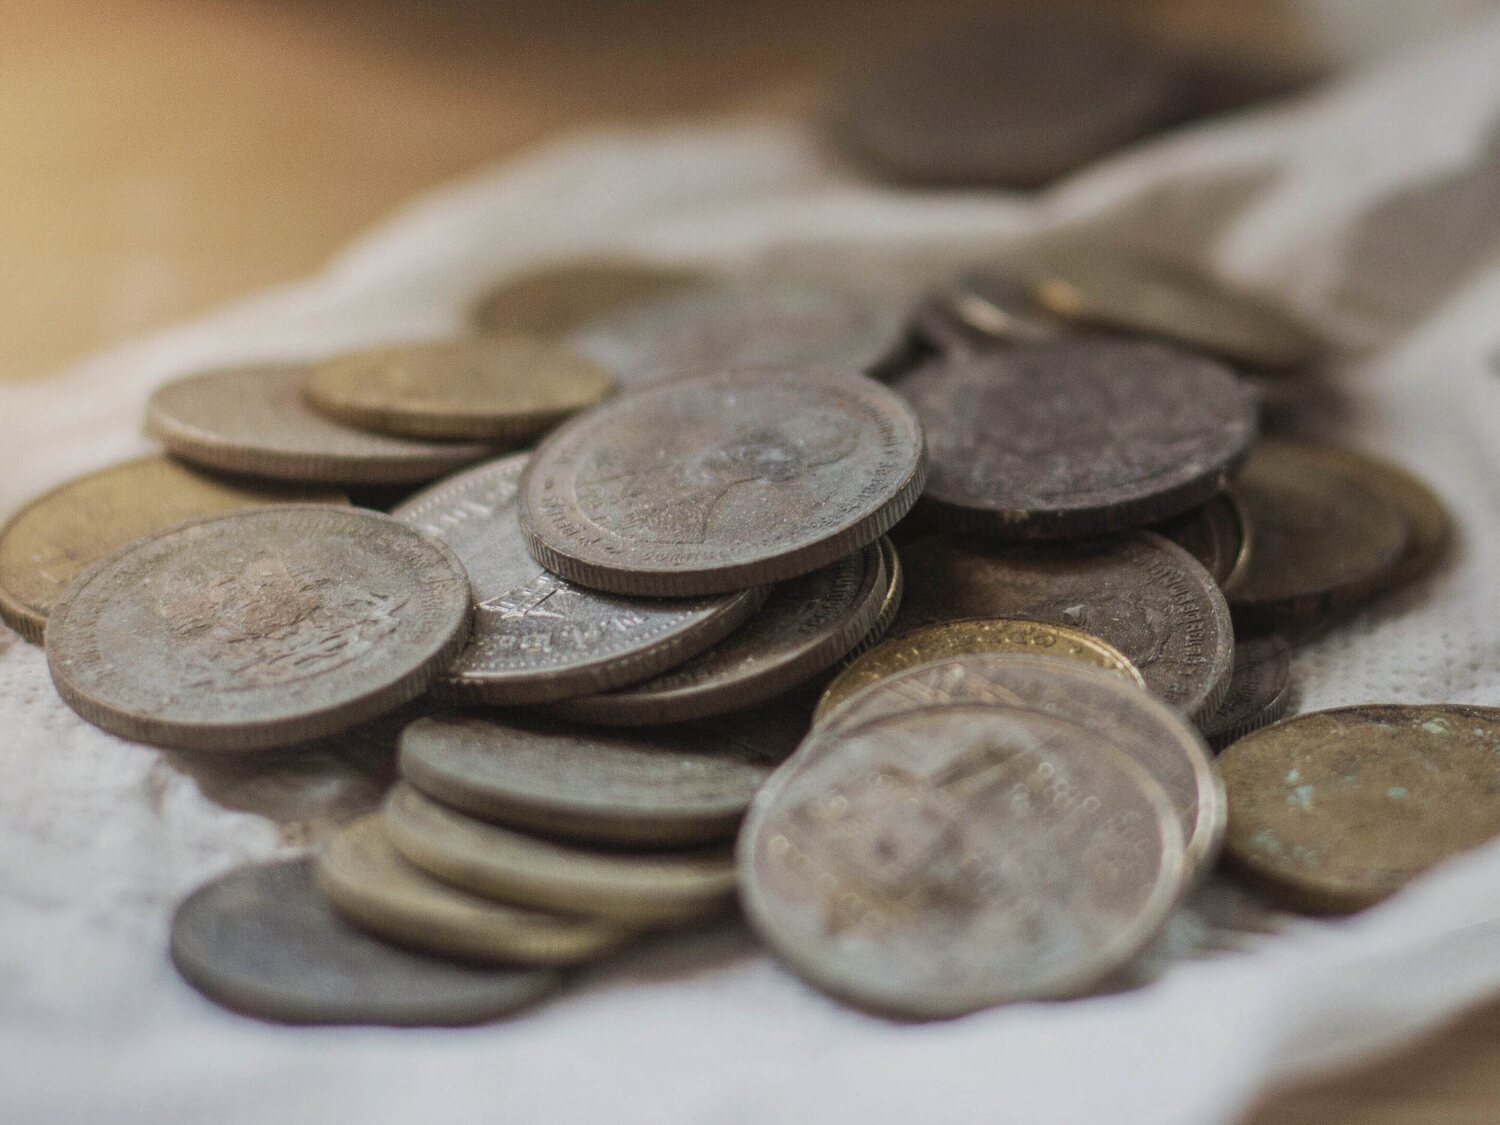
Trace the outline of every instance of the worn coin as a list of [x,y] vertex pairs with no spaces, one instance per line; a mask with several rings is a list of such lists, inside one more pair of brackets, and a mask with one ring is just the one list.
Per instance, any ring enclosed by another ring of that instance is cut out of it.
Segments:
[[1018,272],[997,267],[975,267],[960,272],[949,285],[948,303],[954,314],[967,326],[996,342],[1031,342],[1056,337],[1065,328],[1034,300],[1029,285]]
[[1013,346],[980,355],[957,356],[923,367],[900,381],[899,392],[913,405],[928,437],[929,475],[922,503],[949,527],[1004,538],[1057,538],[1106,533],[1162,520],[1206,502],[1223,489],[1256,434],[1255,396],[1220,364],[1166,347],[1141,341],[1076,338]]
[[1276,724],[1236,742],[1218,758],[1230,803],[1226,856],[1257,881],[1303,908],[1320,912],[1354,911],[1391,895],[1429,867],[1500,835],[1500,805],[1492,798],[1500,783],[1500,709],[1454,705],[1406,706],[1373,704],[1316,713]]
[[886,585],[884,593],[873,624],[867,633],[845,655],[840,663],[846,666],[883,640],[893,626],[899,612],[904,593],[904,573],[898,550],[888,535],[879,540]]
[[196,517],[264,505],[302,502],[347,504],[347,498],[334,491],[277,486],[205,476],[165,458],[152,455],[106,468],[69,481],[32,501],[0,528],[0,618],[29,640],[41,642],[48,614],[69,584],[86,568],[132,541]]
[[1238,578],[1248,566],[1253,547],[1248,520],[1242,506],[1232,489],[1221,493],[1206,503],[1156,526],[1152,529],[1181,546],[1207,569],[1222,588]]
[[426,794],[451,807],[506,826],[587,843],[653,848],[717,843],[732,836],[754,792],[799,742],[808,724],[790,709],[777,707],[722,721],[647,731],[614,731],[574,727],[541,719],[517,718],[501,723],[473,717],[436,717],[417,720],[402,734],[399,762],[403,777]]
[[547,569],[581,585],[623,594],[674,596],[720,593],[790,579],[827,565],[876,540],[910,509],[925,479],[922,429],[911,409],[887,388],[861,376],[766,369],[706,375],[621,397],[565,424],[540,445],[522,478],[519,513],[532,553]]
[[443,543],[383,515],[336,507],[286,506],[255,509],[190,522],[127,546],[80,577],[54,609],[45,634],[50,672],[63,700],[89,722],[122,737],[174,748],[211,751],[259,750],[328,735],[384,713],[421,694],[466,642],[470,611],[469,586],[460,562]]
[[292,481],[357,485],[414,484],[433,479],[491,454],[489,447],[477,444],[439,443],[370,434],[335,423],[307,406],[301,394],[308,370],[307,366],[280,364],[213,371],[167,383],[152,395],[147,410],[146,431],[178,458],[207,468]]
[[756,929],[798,973],[835,996],[877,1011],[917,1018],[947,1018],[1005,1002],[1076,995],[1090,988],[1131,959],[1160,929],[1185,883],[1186,867],[1178,820],[1160,786],[1137,764],[1113,748],[1109,737],[1037,710],[954,705],[886,716],[846,733],[838,746],[779,775],[756,802],[737,846],[743,905]]
[[1262,727],[1277,721],[1287,713],[1291,697],[1290,647],[1282,638],[1272,635],[1243,641],[1237,644],[1234,667],[1229,692],[1220,708],[1203,726],[1205,736],[1215,747],[1223,747]]
[[704,284],[699,270],[633,259],[600,258],[550,264],[506,279],[480,300],[470,316],[475,326],[484,331],[525,334],[555,340],[592,319],[638,303]]
[[911,317],[911,329],[914,335],[928,350],[942,356],[981,354],[1003,344],[992,337],[971,327],[955,312],[947,293],[934,293],[922,298],[914,308]]
[[449,543],[468,572],[476,606],[469,644],[433,686],[437,694],[460,701],[497,705],[540,703],[606,691],[650,677],[688,659],[726,636],[762,603],[763,589],[690,599],[639,599],[603,594],[571,584],[541,567],[528,553],[514,507],[526,455],[515,455],[490,462],[441,482],[394,509],[393,516]]
[[341,916],[378,937],[429,954],[482,964],[509,964],[533,966],[565,966],[591,960],[631,939],[635,931],[618,923],[588,916],[556,914],[503,904],[462,891],[437,880],[405,860],[393,846],[379,813],[366,815],[344,827],[329,840],[317,861],[317,884]]
[[1216,712],[1228,689],[1233,659],[1233,632],[1226,600],[1211,576],[1185,550],[1151,532],[1137,532],[1103,541],[1003,548],[937,536],[924,537],[901,549],[908,580],[905,601],[895,629],[897,636],[916,627],[976,617],[1018,617],[1066,625],[1102,638],[1121,652],[1140,672],[1151,691],[1198,722]]
[[736,880],[732,856],[727,849],[680,852],[634,852],[585,848],[508,830],[454,811],[427,798],[408,783],[396,786],[384,808],[384,825],[391,842],[404,857],[439,880],[480,896],[536,909],[597,916],[637,927],[681,922],[723,911],[733,904]]
[[775,587],[761,610],[750,621],[706,652],[649,680],[612,692],[570,700],[553,708],[558,714],[590,722],[626,726],[680,722],[730,713],[763,703],[832,666],[872,630],[888,593],[882,546],[877,542],[836,563]]
[[312,860],[306,858],[242,868],[199,888],[180,905],[173,916],[170,953],[177,970],[196,989],[227,1008],[259,1018],[292,1023],[416,1026],[473,1024],[497,1018],[533,1002],[559,984],[558,974],[546,970],[465,966],[414,954],[372,938],[339,919],[315,885]]

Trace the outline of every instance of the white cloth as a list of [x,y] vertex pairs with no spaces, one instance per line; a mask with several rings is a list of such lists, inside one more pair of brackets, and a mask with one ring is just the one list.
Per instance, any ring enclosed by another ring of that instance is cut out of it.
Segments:
[[[467,1031],[301,1030],[266,1025],[218,1010],[177,980],[164,954],[170,910],[191,886],[236,864],[277,854],[374,801],[384,778],[379,736],[361,754],[330,752],[264,766],[203,766],[111,738],[77,720],[54,696],[40,650],[0,632],[0,1116],[25,1122],[220,1123],[282,1120],[579,1122],[966,1121],[1198,1123],[1233,1119],[1267,1084],[1393,1046],[1500,988],[1500,844],[1447,864],[1383,906],[1341,923],[1265,917],[1229,885],[1211,885],[1176,920],[1146,986],[1067,1004],[1021,1005],[930,1026],[897,1026],[836,1005],[802,985],[737,929],[661,939],[585,973],[559,997],[512,1021]],[[871,250],[957,263],[1045,238],[1076,237],[1155,250],[1199,263],[1316,324],[1339,348],[1334,384],[1348,401],[1313,417],[1316,427],[1386,452],[1419,470],[1449,499],[1462,532],[1454,558],[1439,576],[1389,599],[1297,657],[1303,708],[1376,700],[1500,702],[1498,457],[1500,430],[1500,21],[1385,63],[1297,105],[1183,132],[1110,161],[1033,200],[978,193],[916,194],[860,183],[791,127],[745,126],[585,137],[424,198],[312,279],[87,362],[57,381],[0,387],[0,511],[70,475],[146,449],[137,427],[146,393],[160,381],[204,366],[456,330],[471,299],[498,276],[539,261],[604,250],[715,264],[815,247],[823,258]]]

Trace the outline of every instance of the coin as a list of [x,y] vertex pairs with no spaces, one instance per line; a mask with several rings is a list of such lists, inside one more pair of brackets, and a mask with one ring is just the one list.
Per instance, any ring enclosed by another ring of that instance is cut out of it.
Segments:
[[547,569],[581,585],[616,593],[658,596],[720,593],[790,579],[827,565],[876,540],[909,510],[925,480],[922,430],[910,408],[888,389],[862,376],[767,369],[711,374],[623,396],[563,425],[540,445],[522,478],[519,512],[532,554]]
[[646,848],[692,846],[731,838],[754,792],[799,742],[808,724],[787,708],[778,708],[723,721],[647,731],[624,732],[572,727],[543,719],[517,718],[500,723],[478,718],[436,717],[417,720],[402,735],[398,764],[404,778],[433,799],[471,815],[513,828],[588,843]]
[[1500,710],[1451,704],[1418,706],[1368,704],[1307,715],[1271,726],[1236,742],[1218,760],[1231,805],[1225,855],[1257,881],[1298,906],[1317,912],[1350,912],[1386,898],[1429,867],[1500,835],[1500,807],[1491,796],[1500,785]]
[[944,1018],[1007,1002],[1081,994],[1130,960],[1161,928],[1185,882],[1184,852],[1177,820],[1159,785],[1100,734],[1040,712],[993,706],[949,706],[885,716],[844,735],[841,745],[778,776],[756,802],[737,846],[743,905],[756,930],[799,974],[837,998],[903,1017]]
[[209,372],[168,383],[153,393],[147,408],[146,430],[175,456],[196,465],[229,472],[296,481],[351,485],[414,484],[424,482],[487,456],[492,451],[484,445],[429,442],[369,434],[330,421],[306,405],[301,394],[308,370],[305,366],[281,364],[236,368]]
[[1206,503],[1152,528],[1188,551],[1214,578],[1222,588],[1238,578],[1248,566],[1252,548],[1248,519],[1232,489],[1221,493]]
[[179,749],[233,752],[285,745],[335,733],[415,699],[465,643],[471,600],[463,567],[444,544],[383,515],[337,507],[286,506],[262,508],[198,520],[138,541],[104,560],[74,582],[52,613],[45,635],[50,672],[62,699],[89,722],[121,737]]
[[433,686],[437,694],[454,700],[495,705],[539,703],[605,691],[650,677],[689,658],[728,635],[760,605],[766,591],[759,589],[692,599],[643,599],[612,596],[577,587],[542,568],[528,553],[514,507],[526,454],[498,459],[436,484],[393,510],[393,516],[449,543],[468,572],[476,605],[469,644]]
[[1027,652],[1079,660],[1101,668],[1144,689],[1145,684],[1140,672],[1112,645],[1085,632],[1052,623],[1002,618],[977,618],[917,628],[875,646],[841,672],[824,690],[814,714],[814,723],[821,722],[863,689],[913,667],[958,656],[986,652]]
[[723,911],[734,902],[735,876],[732,854],[725,849],[671,853],[589,849],[515,832],[465,816],[428,799],[408,784],[397,785],[384,808],[384,825],[391,842],[406,859],[439,880],[479,896],[527,907],[612,919],[631,926],[651,926],[681,922]]
[[952,307],[947,294],[931,294],[919,301],[912,314],[911,320],[912,332],[930,350],[942,355],[958,355],[981,354],[1002,344],[997,340],[967,324]]
[[1064,327],[1036,302],[1026,281],[1013,270],[996,267],[975,267],[963,271],[954,278],[949,289],[949,306],[957,317],[971,329],[997,342],[1032,342],[1059,336]]
[[1205,736],[1211,744],[1221,748],[1264,726],[1274,723],[1286,714],[1291,699],[1290,647],[1282,638],[1273,635],[1243,641],[1237,644],[1230,689],[1221,707],[1204,725]]
[[948,527],[1003,538],[1056,538],[1107,533],[1165,519],[1205,502],[1221,491],[1256,435],[1255,398],[1228,370],[1213,362],[1158,345],[1134,341],[1078,338],[1017,345],[979,355],[958,356],[921,368],[899,382],[898,390],[915,408],[928,438],[929,475],[922,502]]
[[879,541],[882,563],[886,580],[886,588],[873,624],[869,630],[843,658],[841,663],[846,666],[883,640],[893,626],[899,612],[904,593],[904,573],[897,548],[888,536],[883,536]]
[[317,861],[317,884],[342,917],[380,938],[428,954],[481,964],[508,964],[532,966],[565,966],[591,960],[631,939],[635,931],[616,923],[591,917],[546,913],[499,903],[456,889],[431,877],[408,862],[394,848],[378,814],[369,814],[344,827],[330,839]]
[[41,642],[48,615],[67,586],[82,571],[131,541],[198,516],[270,504],[297,502],[347,504],[347,498],[331,490],[285,488],[204,476],[162,457],[150,456],[115,465],[72,480],[31,501],[0,528],[0,617],[28,640]]
[[1198,722],[1216,712],[1228,689],[1233,657],[1233,633],[1226,601],[1211,577],[1185,550],[1151,532],[1137,532],[1104,541],[1002,548],[936,536],[923,537],[902,549],[908,589],[895,631],[899,635],[917,627],[976,617],[1017,617],[1066,625],[1102,638],[1121,652],[1141,673],[1150,691]]
[[1262,442],[1250,457],[1236,485],[1255,539],[1255,548],[1245,573],[1226,590],[1237,619],[1252,627],[1276,626],[1314,619],[1330,611],[1359,603],[1389,584],[1407,551],[1408,525],[1401,513],[1376,493],[1326,459],[1321,449],[1278,440]]
[[557,339],[587,321],[631,305],[703,284],[702,274],[697,270],[639,260],[616,259],[591,259],[545,265],[504,280],[478,302],[470,318],[477,328],[487,331],[528,334],[548,339]]
[[644,682],[612,692],[570,700],[553,708],[558,714],[589,722],[627,726],[680,722],[730,713],[763,703],[832,666],[871,631],[889,591],[881,545],[873,544],[841,561],[775,587],[760,612],[723,641],[685,663]]
[[241,868],[198,889],[177,908],[172,921],[170,958],[184,979],[210,999],[243,1014],[274,1021],[307,1024],[379,1024],[397,1026],[465,1025],[496,1019],[530,1003],[557,986],[559,975],[547,970],[464,966],[417,955],[376,940],[341,921],[315,886],[312,861],[306,858]]
[[602,367],[555,344],[520,336],[481,335],[472,337],[378,347],[338,356],[312,367],[303,391],[312,407],[337,421],[379,433],[427,439],[479,441],[515,445],[530,441],[565,418],[604,399],[613,389],[613,379]]

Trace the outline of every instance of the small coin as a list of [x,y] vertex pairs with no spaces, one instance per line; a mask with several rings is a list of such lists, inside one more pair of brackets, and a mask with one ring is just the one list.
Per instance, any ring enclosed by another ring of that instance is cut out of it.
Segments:
[[876,543],[823,569],[774,587],[762,610],[725,640],[683,664],[642,683],[609,693],[570,700],[553,709],[568,718],[613,725],[636,726],[679,722],[731,713],[765,702],[832,666],[872,630],[889,592],[881,544]]
[[1218,758],[1230,803],[1226,856],[1256,880],[1302,908],[1317,912],[1354,911],[1388,897],[1429,867],[1500,835],[1500,807],[1492,797],[1500,783],[1500,709],[1454,705],[1405,706],[1373,704],[1316,713],[1276,724],[1236,742]]
[[922,503],[949,528],[1011,539],[1074,537],[1111,532],[1162,520],[1206,502],[1222,490],[1256,434],[1255,396],[1219,364],[1159,345],[1136,341],[1076,338],[1013,346],[980,355],[958,356],[923,367],[900,381],[898,390],[916,409],[928,439],[929,475]]
[[1134,956],[1160,929],[1185,884],[1185,862],[1178,820],[1160,786],[1100,734],[1042,712],[994,706],[948,706],[884,716],[845,734],[837,747],[779,775],[756,802],[737,846],[743,905],[755,928],[799,974],[833,995],[866,1008],[906,1017],[945,1018],[1007,1002],[1075,995],[1091,988]]
[[32,501],[0,528],[0,618],[29,640],[40,643],[49,612],[76,575],[130,542],[196,517],[268,504],[307,503],[348,504],[347,498],[331,490],[283,487],[204,476],[163,457],[151,456],[122,463],[69,481]]
[[1240,502],[1231,489],[1220,494],[1204,504],[1152,528],[1188,551],[1215,579],[1222,588],[1243,574],[1249,563],[1252,547],[1248,519]]
[[477,328],[485,331],[526,334],[555,340],[590,320],[634,304],[690,289],[703,283],[703,275],[697,270],[638,260],[595,259],[551,264],[507,279],[480,300],[470,317]]
[[469,586],[461,564],[444,544],[383,515],[336,507],[286,506],[261,508],[194,521],[136,542],[104,560],[75,581],[53,611],[45,634],[50,672],[63,700],[89,722],[121,737],[179,749],[233,752],[285,745],[335,733],[417,698],[466,642],[470,610]]
[[766,591],[759,589],[692,599],[644,599],[613,596],[578,587],[544,570],[528,553],[514,507],[526,454],[498,459],[441,482],[392,510],[397,518],[449,543],[468,572],[476,606],[469,644],[433,686],[437,694],[455,700],[493,705],[542,703],[605,691],[642,680],[683,662],[728,635],[760,605]]
[[1400,510],[1326,458],[1323,449],[1277,440],[1259,444],[1235,484],[1255,540],[1255,548],[1244,574],[1225,590],[1237,618],[1252,627],[1272,627],[1312,620],[1336,609],[1355,605],[1390,584],[1407,551],[1409,527]]
[[970,328],[997,342],[1033,342],[1058,336],[1064,327],[1036,302],[1026,281],[1018,273],[995,267],[978,267],[963,271],[951,283],[948,296],[949,306],[957,317]]
[[977,617],[1017,617],[1065,625],[1099,637],[1113,645],[1140,671],[1149,690],[1197,722],[1216,712],[1228,689],[1233,659],[1233,631],[1225,598],[1210,575],[1186,551],[1152,532],[1136,532],[1102,541],[1002,548],[937,536],[924,537],[901,549],[907,576],[906,598],[894,632],[899,635],[917,627]]
[[1219,710],[1204,725],[1205,736],[1213,746],[1222,748],[1252,732],[1277,721],[1287,713],[1291,697],[1290,646],[1282,638],[1273,635],[1243,641],[1237,644],[1234,667],[1229,692]]
[[1097,666],[1144,689],[1145,683],[1139,671],[1110,643],[1084,632],[1052,623],[1007,618],[979,618],[917,628],[875,646],[841,672],[824,690],[814,714],[814,723],[822,722],[856,694],[909,668],[962,655],[989,652],[1025,652],[1077,660]]
[[682,922],[720,912],[732,906],[736,886],[732,854],[726,849],[672,853],[650,853],[587,849],[575,844],[562,844],[512,831],[465,816],[428,799],[407,783],[394,789],[384,809],[384,825],[391,842],[406,859],[439,880],[479,896],[536,909],[596,916],[636,927]]
[[613,389],[613,379],[603,368],[555,343],[520,336],[478,335],[473,337],[379,347],[338,356],[313,367],[303,389],[310,405],[334,420],[378,433],[435,440],[479,441],[515,445],[530,441],[565,418],[604,399]]
[[992,337],[971,327],[955,311],[947,294],[939,293],[929,295],[920,300],[912,312],[911,329],[914,335],[927,349],[941,356],[982,354],[1004,344]]
[[317,861],[317,884],[340,915],[359,927],[387,941],[428,954],[482,964],[565,966],[591,960],[631,939],[635,931],[617,923],[587,916],[552,914],[499,903],[457,889],[434,879],[404,859],[392,844],[379,814],[369,814],[344,827],[330,839]]
[[732,837],[753,794],[780,761],[793,751],[808,727],[804,719],[787,708],[755,712],[729,720],[648,731],[614,731],[574,727],[538,719],[513,719],[503,724],[479,718],[437,717],[417,720],[402,735],[399,762],[403,777],[429,796],[453,808],[505,826],[588,843],[647,848],[689,846],[718,842]]
[[904,594],[904,573],[898,550],[889,536],[883,536],[879,541],[886,582],[886,588],[874,622],[869,631],[843,658],[842,664],[847,666],[884,639],[896,621]]
[[181,975],[198,991],[230,1009],[262,1019],[301,1024],[377,1024],[397,1026],[467,1025],[497,1018],[529,1004],[558,985],[558,974],[547,971],[464,966],[417,955],[373,939],[339,919],[314,883],[312,861],[306,858],[242,868],[199,888],[178,907],[172,922],[170,957]]
[[540,445],[522,478],[519,513],[532,555],[545,567],[570,581],[611,592],[649,596],[685,596],[733,591],[793,578],[833,562],[874,541],[907,512],[921,490],[925,474],[921,425],[908,406],[885,387],[861,376],[766,369],[706,375],[621,397],[561,426]]

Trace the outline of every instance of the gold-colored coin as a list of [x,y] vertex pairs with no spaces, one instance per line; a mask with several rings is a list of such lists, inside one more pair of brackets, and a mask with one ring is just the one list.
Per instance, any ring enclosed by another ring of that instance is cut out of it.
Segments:
[[1500,835],[1500,803],[1493,798],[1500,785],[1500,709],[1454,705],[1405,706],[1371,704],[1316,713],[1267,727],[1235,743],[1217,759],[1230,805],[1225,855],[1256,882],[1304,910],[1332,913],[1356,910],[1388,897],[1429,867]]
[[554,343],[528,337],[488,335],[457,339],[387,346],[341,355],[313,367],[303,390],[310,405],[337,421],[380,433],[428,439],[519,444],[537,436],[565,418],[604,399],[613,390],[614,379],[604,368]]
[[333,490],[246,482],[204,475],[163,457],[150,456],[106,468],[70,481],[32,501],[0,528],[0,618],[29,640],[40,643],[49,614],[66,588],[80,573],[127,543],[195,518],[252,507],[290,503],[348,504],[348,498]]
[[553,264],[507,279],[480,300],[471,313],[472,324],[484,331],[525,334],[551,339],[559,338],[599,316],[636,303],[691,289],[704,281],[701,271],[637,260],[596,259]]
[[1064,626],[1019,619],[989,618],[959,621],[920,628],[880,643],[851,664],[827,686],[814,712],[814,722],[820,722],[860,691],[907,669],[961,655],[988,652],[1028,652],[1069,658],[1095,665],[1145,690],[1145,683],[1137,667],[1115,647],[1091,634]]

